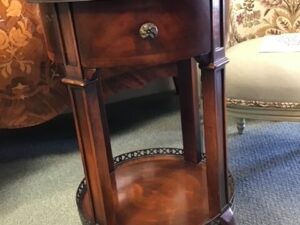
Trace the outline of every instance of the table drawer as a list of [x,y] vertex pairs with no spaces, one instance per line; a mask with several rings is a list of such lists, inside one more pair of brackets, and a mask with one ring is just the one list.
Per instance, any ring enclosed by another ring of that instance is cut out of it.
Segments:
[[209,13],[210,1],[204,0],[180,0],[177,4],[172,4],[173,0],[106,0],[101,1],[83,2],[72,3],[71,7],[76,36],[82,65],[88,67],[107,67],[125,65],[152,64],[165,63],[209,52],[210,48],[210,23]]

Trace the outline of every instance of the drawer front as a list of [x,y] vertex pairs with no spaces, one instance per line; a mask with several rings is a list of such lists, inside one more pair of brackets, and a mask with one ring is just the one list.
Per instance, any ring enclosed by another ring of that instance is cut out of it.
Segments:
[[109,67],[117,65],[123,65],[152,64],[165,63],[209,52],[211,44],[210,39],[210,18],[209,1],[205,0],[182,0],[178,1],[170,0],[104,0],[100,1],[72,3],[72,10],[76,36],[77,38],[81,62],[83,66],[92,67]]

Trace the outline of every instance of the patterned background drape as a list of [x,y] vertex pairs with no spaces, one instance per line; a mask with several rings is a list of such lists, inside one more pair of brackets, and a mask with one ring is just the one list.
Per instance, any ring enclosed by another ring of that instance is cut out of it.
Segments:
[[0,0],[0,128],[12,128],[32,126],[46,121],[56,116],[66,109],[68,100],[65,87],[60,82],[60,74],[55,65],[48,60],[43,39],[41,23],[39,17],[37,5],[28,4],[21,0]]

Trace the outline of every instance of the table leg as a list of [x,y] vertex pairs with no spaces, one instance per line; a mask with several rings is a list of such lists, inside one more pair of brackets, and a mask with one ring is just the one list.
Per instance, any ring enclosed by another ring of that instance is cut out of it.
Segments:
[[96,224],[107,225],[115,225],[114,202],[112,183],[110,176],[110,171],[113,170],[113,165],[111,151],[108,128],[106,123],[105,108],[103,103],[101,85],[98,75],[96,78],[85,82],[68,80],[63,81],[68,84],[76,126],[78,140],[82,158],[89,196],[87,209],[90,213],[91,221]]
[[224,88],[224,64],[219,67],[207,67],[203,68],[201,78],[202,78],[203,98],[204,122],[205,143],[205,147],[207,159],[207,180],[208,184],[209,206],[211,216],[218,214],[229,201],[228,196],[227,176],[226,142],[226,128]]
[[200,111],[198,83],[198,77],[196,63],[194,59],[189,59],[178,62],[178,76],[179,92],[181,111],[181,118],[182,128],[183,142],[184,156],[185,160],[190,162],[197,163],[201,161],[203,153],[202,150],[201,138],[200,121]]

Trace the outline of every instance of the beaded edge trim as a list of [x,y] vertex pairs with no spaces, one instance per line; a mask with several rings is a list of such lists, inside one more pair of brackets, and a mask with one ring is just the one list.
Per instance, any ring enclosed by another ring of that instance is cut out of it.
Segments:
[[253,100],[247,100],[230,98],[226,98],[227,105],[247,107],[253,107],[270,108],[289,109],[300,109],[300,103],[294,102],[269,102]]

